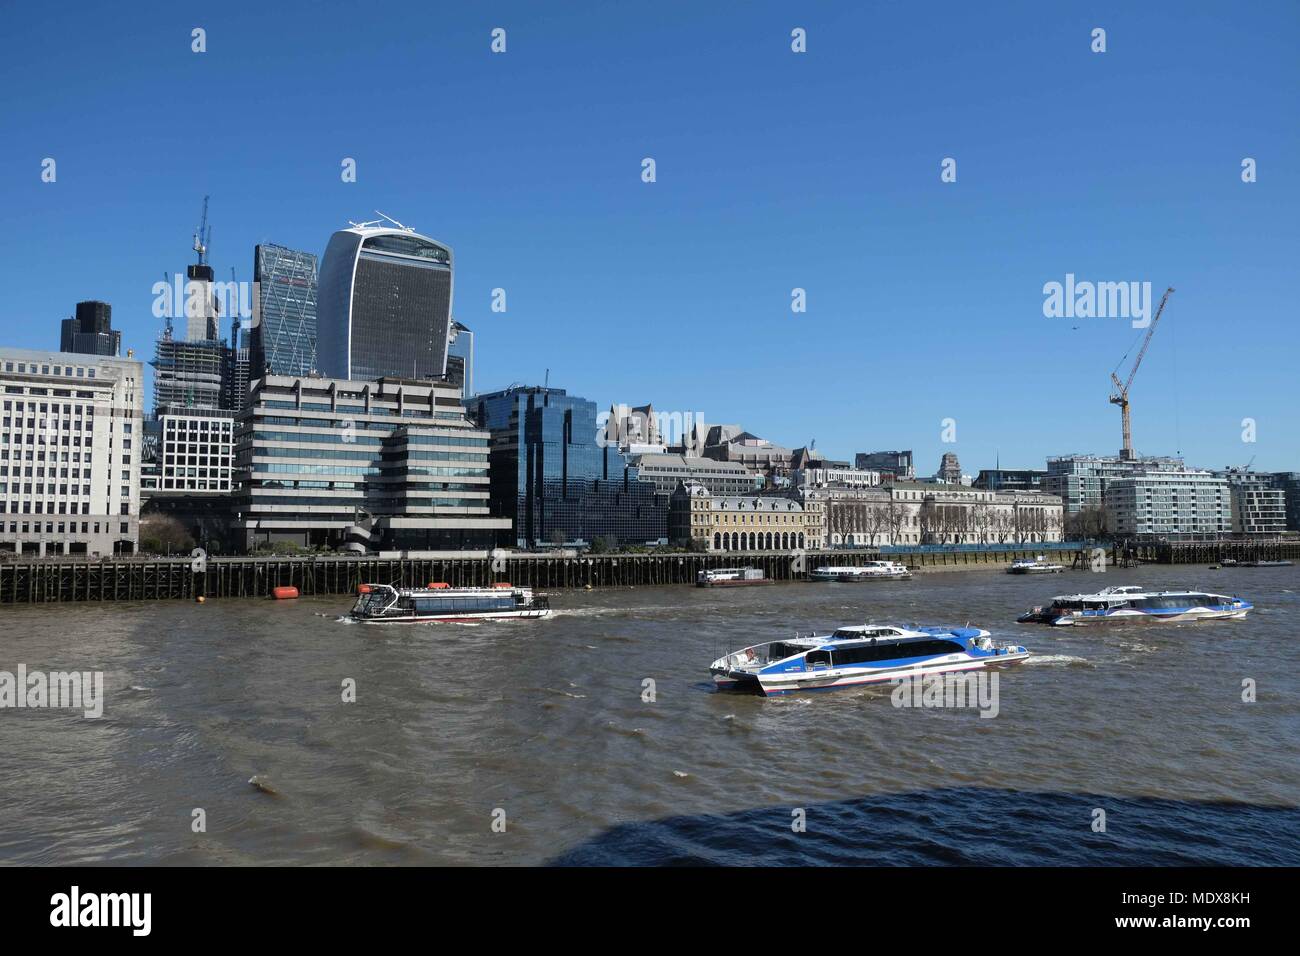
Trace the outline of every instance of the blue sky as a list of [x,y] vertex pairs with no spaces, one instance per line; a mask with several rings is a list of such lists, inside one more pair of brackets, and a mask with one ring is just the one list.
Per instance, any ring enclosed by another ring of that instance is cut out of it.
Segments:
[[[912,447],[925,473],[952,449],[970,474],[980,467],[1041,467],[1046,454],[1119,448],[1119,411],[1107,403],[1108,375],[1139,335],[1126,319],[1046,319],[1042,285],[1065,277],[1177,287],[1132,392],[1135,445],[1141,453],[1183,453],[1194,465],[1300,469],[1296,390],[1300,183],[1300,5],[1293,3],[1035,3],[537,3],[32,4],[6,10],[0,44],[0,262],[4,262],[0,341],[25,348],[58,345],[58,322],[83,297],[109,300],[126,345],[147,356],[160,325],[151,312],[153,283],[185,266],[204,194],[211,194],[212,260],[219,278],[251,279],[252,245],[268,240],[322,254],[331,231],[382,210],[456,250],[456,317],[476,331],[479,389],[544,379],[601,403],[644,403],[744,426],[776,441],[850,458],[856,450]],[[492,28],[507,30],[507,53],[489,52]],[[207,29],[207,53],[191,53],[192,27]],[[57,159],[57,183],[40,182],[42,158]],[[808,53],[790,51],[792,28],[806,28]],[[791,313],[792,288],[807,289],[807,313]],[[342,158],[357,159],[358,182],[341,182]],[[944,157],[957,159],[957,182],[939,181]],[[1258,182],[1241,182],[1242,158],[1257,160]],[[506,289],[508,312],[490,311],[492,288]],[[1090,52],[1092,28],[1106,29],[1107,52]],[[641,182],[642,158],[656,159],[657,183]],[[956,419],[957,443],[941,442],[942,419]],[[1241,441],[1245,417],[1257,421],[1257,442]]]

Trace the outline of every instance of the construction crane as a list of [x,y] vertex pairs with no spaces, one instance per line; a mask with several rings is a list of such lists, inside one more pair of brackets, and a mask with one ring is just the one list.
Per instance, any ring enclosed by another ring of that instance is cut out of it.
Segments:
[[198,265],[206,265],[206,256],[210,242],[210,228],[207,224],[209,196],[205,195],[203,203],[201,222],[198,229],[194,234],[193,249],[198,255]]
[[1146,335],[1126,381],[1122,383],[1113,370],[1111,376],[1115,389],[1109,397],[1109,402],[1121,406],[1123,445],[1119,456],[1123,460],[1134,460],[1136,456],[1132,446],[1129,391],[1149,346],[1168,298],[1175,291],[1171,286],[1165,292],[1147,331]]

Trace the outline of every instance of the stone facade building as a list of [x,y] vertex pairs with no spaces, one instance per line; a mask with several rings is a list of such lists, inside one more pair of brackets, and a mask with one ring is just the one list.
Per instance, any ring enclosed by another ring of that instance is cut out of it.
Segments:
[[825,503],[826,539],[828,547],[866,547],[888,545],[1037,543],[1063,541],[1063,506],[1058,497],[1037,492],[980,490],[961,485],[899,482],[876,489],[810,489],[804,497],[818,497]]
[[709,551],[820,550],[824,545],[824,508],[820,500],[805,502],[793,497],[770,495],[713,496],[701,482],[681,482],[670,500],[669,523],[670,541],[679,545],[697,541],[703,549]]

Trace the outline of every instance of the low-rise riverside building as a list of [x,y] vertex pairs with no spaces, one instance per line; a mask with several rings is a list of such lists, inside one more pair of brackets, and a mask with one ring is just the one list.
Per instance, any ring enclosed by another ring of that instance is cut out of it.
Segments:
[[77,554],[92,556],[134,552],[138,546],[140,497],[140,445],[143,428],[143,365],[139,361],[86,354],[0,348],[0,525],[0,550],[36,555]]
[[831,547],[871,547],[891,545],[1048,543],[1063,541],[1063,509],[1061,499],[1045,493],[1021,491],[991,491],[958,484],[907,482],[897,482],[874,489],[809,489],[804,496],[820,497],[825,503],[827,544]]
[[1156,537],[1175,540],[1226,535],[1232,531],[1232,492],[1227,479],[1202,471],[1160,471],[1109,480],[1105,495],[1105,507],[1108,524],[1114,534],[1121,537]]
[[681,482],[669,501],[669,539],[678,544],[692,544],[706,551],[817,550],[824,546],[824,514],[822,501],[805,502],[795,497],[780,495],[714,495],[700,482]]
[[650,454],[628,455],[628,464],[637,470],[641,479],[653,482],[659,494],[671,495],[681,481],[696,481],[703,485],[714,495],[753,493],[764,485],[763,477],[737,462],[720,461],[709,458],[671,454]]
[[312,377],[269,375],[253,384],[249,406],[237,425],[235,454],[239,483],[234,502],[236,529],[246,549],[277,542],[378,551],[482,551],[496,546],[509,532],[510,520],[489,515],[488,433],[473,426],[463,411],[460,388],[441,382],[385,378],[373,382]]

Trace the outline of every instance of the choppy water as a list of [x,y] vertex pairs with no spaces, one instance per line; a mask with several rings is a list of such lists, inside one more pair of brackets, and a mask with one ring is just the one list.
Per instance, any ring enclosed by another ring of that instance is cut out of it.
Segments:
[[[928,575],[913,581],[849,585],[789,584],[729,591],[665,588],[554,594],[554,620],[384,630],[339,622],[348,599],[0,608],[0,670],[103,669],[108,700],[100,721],[55,711],[0,710],[0,863],[328,864],[749,863],[1300,863],[1300,698],[1293,640],[1300,615],[1300,568],[1214,570],[1184,567],[1032,578],[983,571]],[[975,623],[1028,646],[1038,657],[1000,677],[1000,715],[982,720],[975,711],[895,709],[886,690],[843,691],[770,700],[713,691],[706,667],[723,649],[866,619],[904,623]],[[1055,593],[1123,583],[1186,585],[1243,593],[1259,606],[1246,622],[1056,629],[1014,624],[1015,615]],[[1258,681],[1258,703],[1241,703],[1242,678]],[[343,679],[357,681],[357,703],[341,702]],[[191,832],[193,809],[206,811],[207,832]],[[1090,828],[1097,808],[1106,811],[1106,833]],[[656,702],[642,701],[645,678],[655,680]],[[791,831],[796,809],[806,813],[806,832]],[[506,833],[491,829],[496,809],[505,813]],[[256,774],[275,794],[248,785]]]

